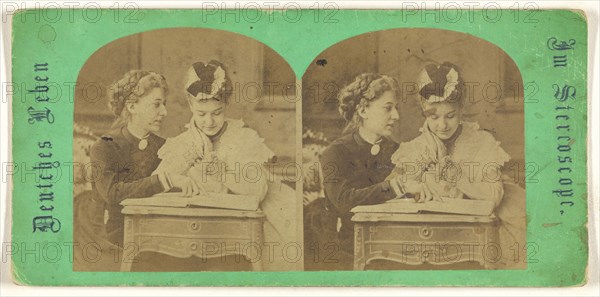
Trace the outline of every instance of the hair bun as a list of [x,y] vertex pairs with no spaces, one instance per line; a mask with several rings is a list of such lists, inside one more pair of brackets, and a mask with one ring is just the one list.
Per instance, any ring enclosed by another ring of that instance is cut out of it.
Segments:
[[144,95],[146,91],[153,87],[159,87],[166,91],[167,91],[166,79],[161,75],[152,71],[138,70],[130,70],[119,80],[113,83],[109,88],[108,97],[109,95],[109,107],[111,111],[116,117],[120,117],[124,110],[126,102],[137,102],[140,96]]
[[342,117],[348,121],[352,120],[359,105],[367,105],[373,100],[377,98],[382,93],[387,90],[396,91],[398,88],[398,83],[392,78],[387,76],[374,73],[364,73],[355,77],[354,81],[342,89],[338,94],[339,112]]

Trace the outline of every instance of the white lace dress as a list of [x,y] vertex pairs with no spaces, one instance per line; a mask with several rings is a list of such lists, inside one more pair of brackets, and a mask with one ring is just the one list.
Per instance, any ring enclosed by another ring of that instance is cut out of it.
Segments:
[[[173,138],[169,138],[157,154],[162,161],[156,171],[162,171],[172,174],[186,175],[196,179],[209,192],[227,192],[246,195],[254,195],[261,198],[260,209],[264,212],[266,219],[263,227],[266,243],[274,246],[274,255],[262,254],[273,258],[273,260],[263,259],[265,271],[283,271],[296,269],[297,264],[286,259],[282,253],[284,246],[296,243],[299,238],[296,226],[296,195],[294,190],[281,182],[278,178],[268,171],[264,164],[273,158],[274,154],[264,143],[264,139],[260,137],[256,131],[245,126],[241,120],[227,119],[223,132],[213,142],[206,135],[196,128],[192,118],[187,126],[188,130]],[[266,244],[263,249],[271,249]],[[221,174],[222,170],[226,170],[226,174]]]
[[501,148],[500,143],[488,132],[480,129],[478,123],[462,122],[462,130],[455,140],[453,147],[448,147],[436,136],[429,129],[426,122],[421,129],[421,134],[412,140],[401,144],[396,152],[392,156],[392,161],[396,167],[392,175],[404,174],[407,182],[423,182],[446,198],[462,199],[489,200],[496,204],[495,213],[500,222],[498,230],[499,243],[503,253],[503,261],[498,262],[498,268],[521,268],[523,262],[514,262],[511,257],[516,242],[520,248],[526,246],[525,235],[526,218],[525,209],[525,190],[502,174],[502,167],[510,160],[510,156]]

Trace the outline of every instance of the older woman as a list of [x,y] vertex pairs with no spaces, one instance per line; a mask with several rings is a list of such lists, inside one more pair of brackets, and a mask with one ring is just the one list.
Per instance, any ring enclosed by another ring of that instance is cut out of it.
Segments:
[[91,162],[101,170],[99,177],[93,184],[93,188],[98,194],[108,212],[108,220],[106,224],[106,230],[110,241],[117,245],[122,246],[123,242],[123,219],[120,202],[127,198],[149,197],[155,194],[167,191],[174,187],[182,189],[187,196],[200,192],[200,188],[191,178],[180,175],[151,174],[159,164],[157,153],[166,140],[154,134],[160,130],[163,118],[167,115],[166,104],[167,85],[164,77],[154,72],[139,70],[132,70],[110,87],[110,107],[116,118],[112,131],[104,135],[92,147],[90,152]]
[[295,263],[286,260],[281,249],[287,244],[296,243],[295,209],[296,201],[295,191],[268,174],[264,165],[273,158],[274,154],[255,130],[246,126],[242,120],[226,118],[229,98],[232,94],[232,84],[225,66],[217,60],[206,63],[197,61],[190,67],[185,76],[185,91],[192,115],[185,132],[167,140],[165,144],[157,153],[162,161],[155,172],[160,173],[190,176],[208,192],[252,195],[261,198],[260,207],[265,214],[267,221],[263,224],[265,241],[275,245],[269,260],[265,262],[265,270],[291,270],[295,268]]
[[[114,260],[114,255],[123,254],[119,251],[123,246],[123,220],[121,201],[127,198],[148,197],[158,193],[164,192],[176,187],[184,191],[186,196],[200,192],[200,188],[192,179],[179,175],[152,174],[160,162],[156,154],[166,140],[154,134],[160,130],[163,118],[168,114],[165,105],[168,88],[164,77],[154,72],[139,70],[131,70],[109,87],[109,106],[115,117],[112,129],[93,144],[90,151],[90,159],[94,169],[92,189],[74,198],[74,239],[75,243],[74,270],[93,270],[97,271],[118,270],[119,262]],[[100,261],[88,261],[85,254],[90,245],[101,251]]]
[[[378,204],[399,196],[402,192],[396,180],[385,180],[394,167],[390,158],[399,146],[388,138],[392,133],[394,123],[400,119],[396,107],[398,100],[398,83],[393,79],[383,75],[367,73],[357,76],[353,82],[343,88],[338,95],[339,111],[347,122],[342,136],[333,142],[324,151],[321,158],[321,163],[323,174],[323,183],[328,217],[332,219],[330,227],[337,225],[336,231],[329,230],[330,239],[324,238],[320,241],[338,242],[341,253],[339,269],[352,269],[353,245],[353,227],[350,210],[354,207],[360,205]],[[320,242],[321,246],[326,242]]]

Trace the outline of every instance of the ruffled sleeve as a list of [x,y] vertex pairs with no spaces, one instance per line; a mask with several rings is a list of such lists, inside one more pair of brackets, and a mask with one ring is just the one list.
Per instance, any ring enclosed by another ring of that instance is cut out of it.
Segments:
[[396,151],[392,156],[392,163],[396,166],[389,178],[401,175],[408,181],[420,181],[424,169],[430,164],[434,163],[436,158],[436,154],[432,149],[428,147],[422,135],[408,142],[401,143]]
[[250,128],[244,126],[243,122],[239,120],[228,120],[228,129],[223,136],[219,147],[217,150],[217,156],[219,159],[228,163],[237,162],[263,164],[271,160],[274,155],[273,151],[264,144],[264,139],[260,137],[256,131]]
[[485,131],[479,131],[479,136],[481,140],[481,146],[478,153],[478,159],[484,160],[488,162],[492,162],[500,166],[504,166],[504,164],[510,160],[510,156],[504,151],[500,145],[501,143],[494,138],[491,134]]
[[225,165],[226,173],[221,175],[226,179],[222,182],[230,191],[237,194],[256,195],[263,199],[267,192],[268,173],[264,166],[264,164],[272,159],[274,154],[264,143],[264,139],[260,137],[256,131],[250,128],[245,127],[242,121],[238,120],[228,120],[228,128],[220,140],[219,144],[216,148],[216,153],[217,159]]
[[470,198],[480,200],[489,200],[499,204],[504,194],[502,179],[502,168],[506,162],[510,161],[510,156],[501,148],[500,144],[490,133],[480,130],[471,130],[470,133],[465,133],[464,137],[460,137],[460,143],[457,143],[455,159],[461,163],[463,171],[461,176],[457,183],[457,188]]
[[502,166],[510,160],[510,156],[502,149],[500,142],[496,140],[492,134],[486,131],[480,129],[477,123],[464,122],[463,136],[462,134],[457,141],[454,159],[458,161],[469,160],[474,162],[487,163],[493,163]]
[[171,174],[185,175],[188,170],[198,157],[197,149],[190,131],[188,130],[174,137],[167,139],[165,143],[158,152],[158,158],[162,160],[155,173],[164,172]]

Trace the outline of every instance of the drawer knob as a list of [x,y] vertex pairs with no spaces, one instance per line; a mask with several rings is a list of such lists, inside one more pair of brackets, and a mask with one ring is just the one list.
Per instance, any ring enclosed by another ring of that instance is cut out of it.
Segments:
[[199,228],[199,224],[197,222],[193,222],[190,224],[190,228],[193,230],[198,230]]
[[197,250],[197,243],[190,243],[190,249],[194,251]]
[[420,233],[421,237],[425,239],[427,239],[431,237],[433,233],[433,229],[432,231],[428,226],[421,228]]

